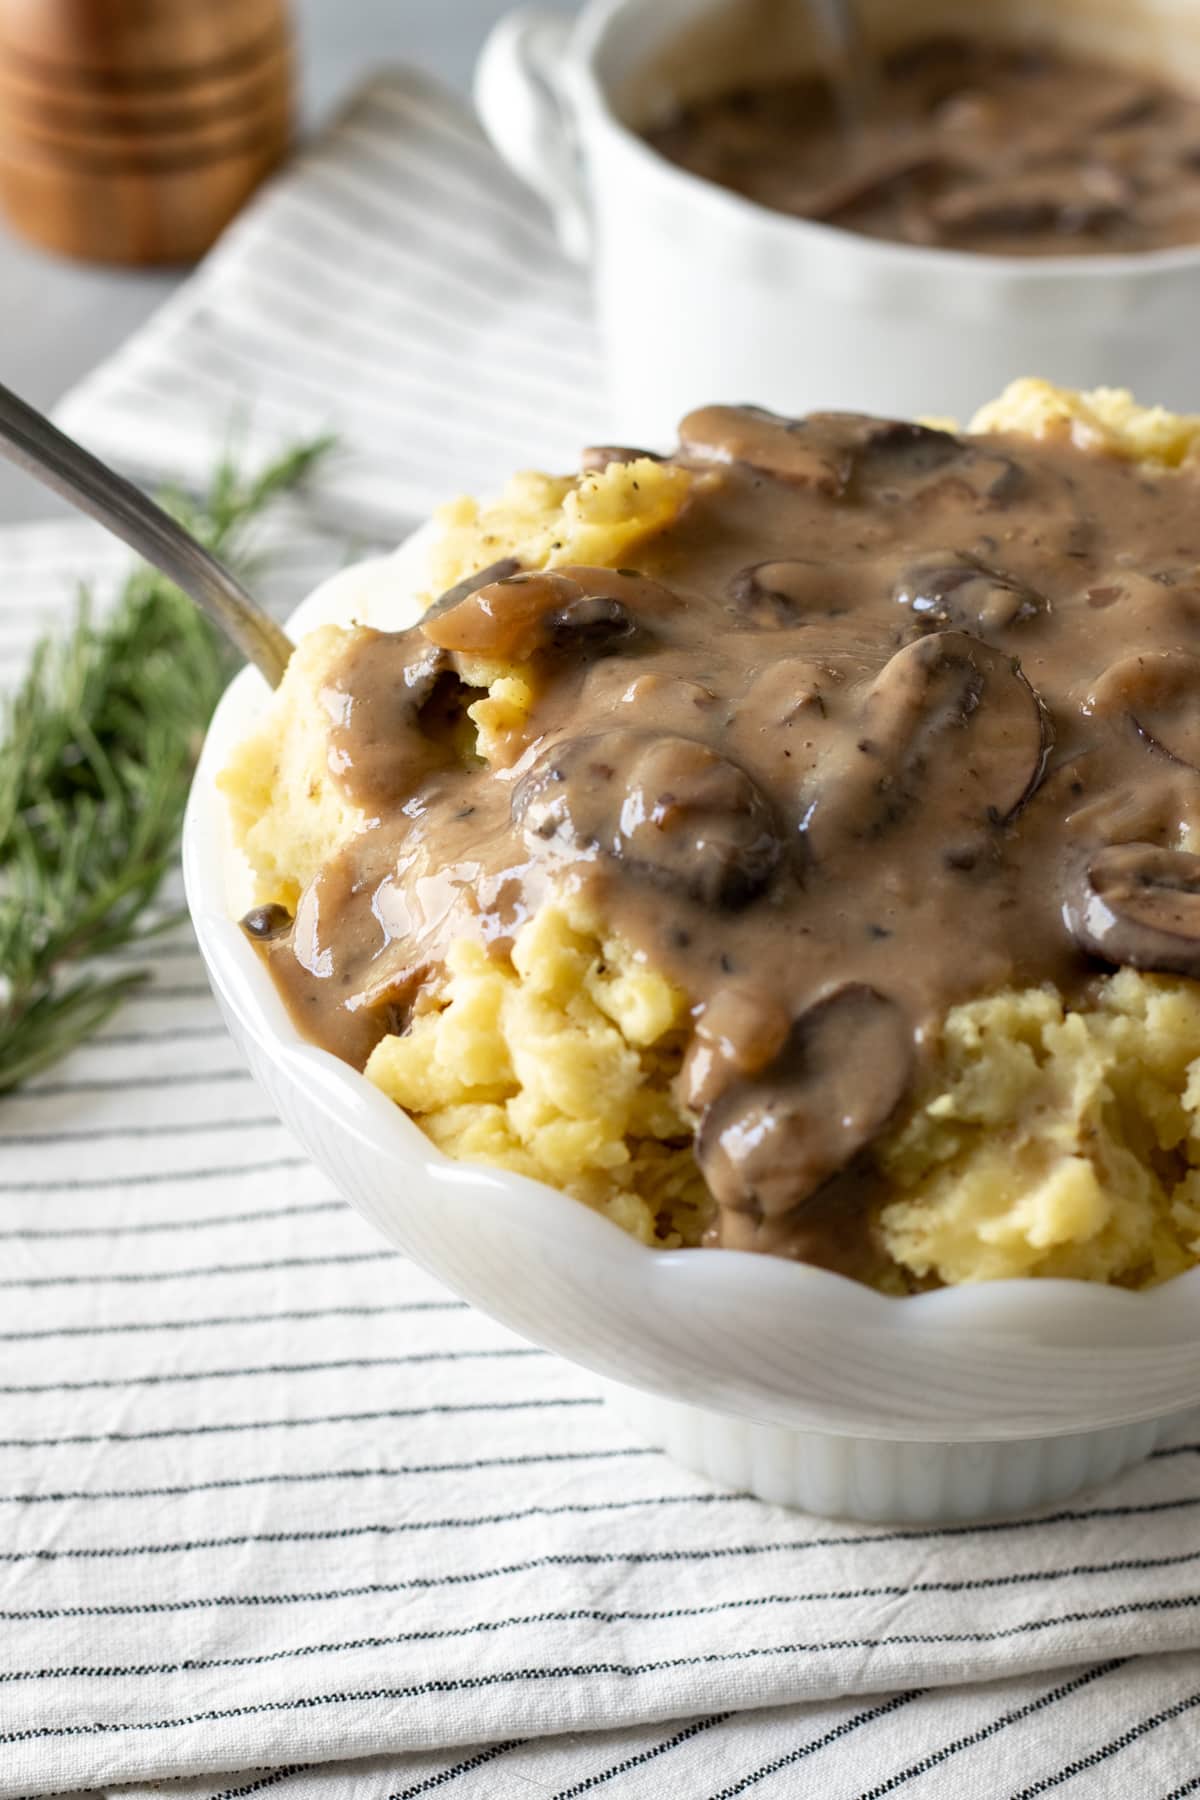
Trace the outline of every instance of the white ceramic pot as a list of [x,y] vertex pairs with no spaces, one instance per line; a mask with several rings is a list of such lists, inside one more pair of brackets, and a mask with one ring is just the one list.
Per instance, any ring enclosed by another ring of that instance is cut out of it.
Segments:
[[[755,402],[789,413],[830,406],[910,416],[946,414],[963,420],[1018,375],[1037,374],[1071,387],[1119,385],[1179,410],[1200,407],[1200,362],[1193,347],[1200,308],[1200,247],[1127,256],[1015,258],[901,246],[778,214],[674,167],[635,135],[680,97],[813,65],[819,59],[815,0],[588,0],[577,22],[534,8],[513,13],[492,34],[479,65],[475,98],[497,150],[551,207],[565,250],[592,261],[614,426],[620,442],[672,443],[679,418],[701,402]],[[881,43],[927,30],[1020,29],[1147,66],[1200,87],[1200,7],[1188,0],[913,0],[858,0],[868,40]]]
[[[613,1385],[645,1438],[717,1481],[809,1510],[868,1519],[963,1520],[1056,1501],[1148,1454],[1169,1422],[1200,1403],[1200,1269],[1146,1294],[1066,1282],[1021,1280],[892,1299],[817,1268],[735,1251],[654,1251],[561,1193],[517,1175],[448,1161],[364,1076],[299,1037],[262,962],[235,922],[246,905],[245,870],[231,846],[216,776],[268,697],[260,676],[247,669],[233,683],[216,712],[195,779],[185,827],[184,861],[189,907],[215,992],[241,1051],[280,1115],[341,1193],[390,1241],[470,1302],[532,1341],[584,1365]],[[297,635],[328,619],[357,618],[385,628],[411,622],[425,560],[421,536],[396,556],[347,570],[313,594],[290,623]]]

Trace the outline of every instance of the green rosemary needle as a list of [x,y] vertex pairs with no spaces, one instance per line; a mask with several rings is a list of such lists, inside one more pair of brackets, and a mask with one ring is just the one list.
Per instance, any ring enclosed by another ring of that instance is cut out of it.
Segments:
[[[210,714],[235,665],[233,655],[191,601],[157,572],[141,565],[128,577],[113,608],[98,619],[85,590],[70,630],[39,643],[23,682],[4,708],[0,752],[0,1094],[51,1064],[98,1027],[147,976],[137,966],[113,972],[98,959],[144,942],[171,921],[155,904],[163,879],[173,866],[189,781]],[[278,496],[297,485],[329,447],[323,440],[287,453],[252,481],[243,481],[231,461],[221,463],[204,503],[171,497],[171,507],[202,543],[236,565],[245,549],[244,530]]]

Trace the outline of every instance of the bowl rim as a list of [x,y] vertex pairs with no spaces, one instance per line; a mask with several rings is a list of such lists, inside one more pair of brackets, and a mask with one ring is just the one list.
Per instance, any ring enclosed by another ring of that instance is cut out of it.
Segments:
[[[1200,1265],[1148,1290],[1133,1290],[1075,1279],[1020,1276],[941,1288],[914,1295],[888,1295],[848,1277],[815,1266],[734,1250],[657,1249],[636,1240],[611,1221],[547,1184],[500,1169],[451,1160],[423,1135],[418,1124],[347,1063],[301,1037],[262,961],[242,933],[230,909],[231,860],[226,810],[215,780],[230,751],[270,698],[261,676],[249,667],[233,677],[212,718],[193,781],[183,830],[183,870],[189,913],[215,992],[268,1057],[344,1111],[344,1128],[369,1137],[375,1151],[433,1182],[487,1195],[489,1207],[506,1200],[557,1238],[571,1232],[586,1255],[588,1242],[608,1259],[622,1258],[629,1282],[653,1303],[678,1303],[679,1289],[719,1287],[735,1305],[784,1302],[836,1312],[846,1331],[927,1339],[960,1332],[1046,1347],[1147,1350],[1200,1343]],[[291,615],[287,629],[296,637],[326,622],[346,622],[360,611],[354,599],[377,581],[406,596],[411,617],[434,525],[421,526],[395,552],[352,565],[320,584]]]
[[706,211],[714,226],[730,227],[741,236],[753,231],[789,249],[817,248],[825,253],[852,256],[880,274],[901,273],[925,279],[936,269],[981,282],[1008,283],[1021,289],[1054,282],[1082,288],[1121,277],[1129,286],[1175,274],[1200,273],[1200,243],[1126,252],[1024,256],[958,249],[941,245],[914,245],[854,232],[844,227],[781,212],[681,167],[656,150],[620,114],[596,65],[611,32],[620,27],[622,14],[647,5],[649,0],[590,0],[572,24],[563,84],[580,112],[589,114],[622,148],[645,178],[681,183],[694,205]]

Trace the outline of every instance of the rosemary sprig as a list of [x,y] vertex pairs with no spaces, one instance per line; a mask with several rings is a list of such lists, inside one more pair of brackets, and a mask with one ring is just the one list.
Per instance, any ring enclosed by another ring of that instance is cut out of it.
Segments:
[[[115,973],[92,965],[114,951],[141,944],[171,921],[152,906],[174,861],[187,789],[205,727],[237,660],[192,603],[158,572],[141,566],[129,576],[112,611],[98,620],[85,590],[69,633],[40,642],[22,685],[4,709],[0,762],[0,1094],[57,1060],[107,1018],[147,973],[136,967]],[[245,529],[276,497],[298,484],[329,447],[323,440],[289,452],[255,478],[245,482],[231,461],[222,461],[203,504],[170,495],[170,507],[203,543],[234,564],[245,555]]]

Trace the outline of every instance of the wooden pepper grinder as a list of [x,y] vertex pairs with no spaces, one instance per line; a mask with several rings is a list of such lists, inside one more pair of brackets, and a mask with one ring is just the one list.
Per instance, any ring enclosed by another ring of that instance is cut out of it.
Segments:
[[157,264],[189,262],[204,252],[286,150],[292,121],[292,48],[286,0],[0,0],[0,204],[12,225],[28,239],[68,255],[109,263]]

